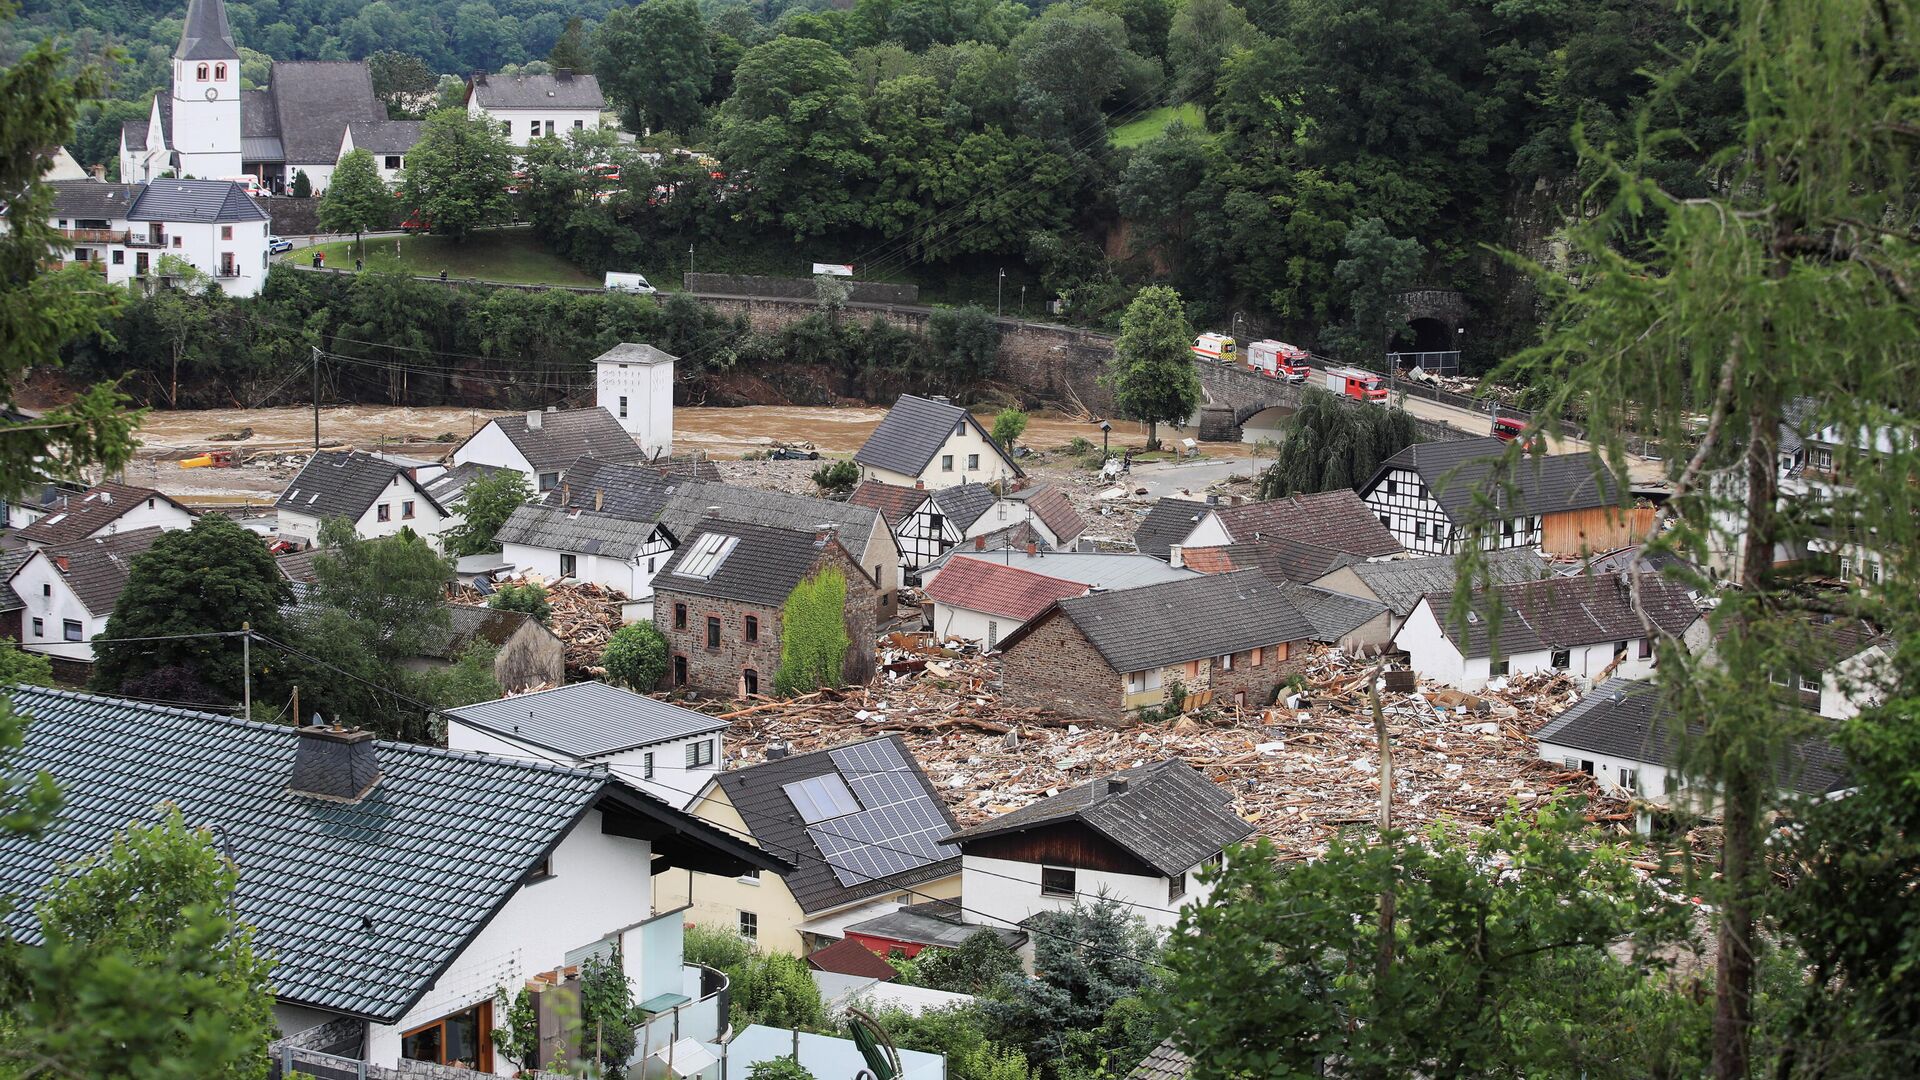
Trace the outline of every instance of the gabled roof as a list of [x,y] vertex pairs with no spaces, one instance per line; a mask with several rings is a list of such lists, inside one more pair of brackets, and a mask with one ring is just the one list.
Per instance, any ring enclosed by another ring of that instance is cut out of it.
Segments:
[[[1476,590],[1470,599],[1470,613],[1464,640],[1450,614],[1451,592],[1435,592],[1424,597],[1447,639],[1466,657],[1490,656],[1494,643],[1491,633],[1496,598],[1499,609],[1499,655],[1631,640],[1650,635],[1633,604],[1626,575],[1559,577]],[[1640,577],[1641,603],[1656,628],[1670,634],[1680,634],[1702,616],[1687,587],[1650,573]]]
[[484,109],[605,109],[606,102],[595,75],[575,73],[564,77],[558,74],[508,76],[489,74],[477,76],[470,81],[469,94]]
[[1070,547],[1086,528],[1086,522],[1077,512],[1068,498],[1060,489],[1050,486],[1023,488],[1009,494],[1007,498],[1026,504],[1032,512],[1057,538],[1060,545]]
[[[59,865],[102,849],[127,822],[153,820],[162,802],[177,805],[188,825],[212,828],[239,871],[233,901],[236,917],[256,928],[255,946],[275,958],[274,991],[282,1001],[393,1024],[413,1007],[560,840],[596,804],[613,808],[653,838],[656,873],[666,864],[785,868],[784,862],[598,772],[399,743],[374,742],[381,779],[357,804],[323,799],[288,790],[299,734],[289,727],[58,690],[23,687],[11,692],[14,707],[32,719],[14,765],[52,774],[63,799],[50,830],[37,839],[0,833],[0,893],[31,897]],[[31,939],[37,935],[29,905],[8,914],[7,924]]]
[[1001,652],[1010,651],[1050,617],[1064,617],[1075,625],[1116,672],[1126,673],[1312,638],[1315,628],[1261,571],[1243,570],[1109,592],[1097,592],[1056,602],[1055,610],[1029,621],[1001,642]]
[[[698,523],[685,534],[686,539],[654,577],[655,591],[733,600],[764,607],[780,607],[836,541],[813,533],[721,520]],[[688,561],[714,544],[725,548],[707,576],[695,576],[682,572]]]
[[[57,218],[99,220],[125,220],[143,185],[127,183],[111,184],[89,179],[51,181],[46,184],[54,190],[53,210]],[[143,138],[148,122],[140,121],[139,125]]]
[[286,553],[276,556],[275,562],[282,574],[290,582],[309,585],[317,582],[317,574],[314,568],[315,560],[322,550],[318,548],[308,548],[304,550]]
[[1154,504],[1135,530],[1134,539],[1136,550],[1162,560],[1169,558],[1171,545],[1182,544],[1212,507],[1203,501],[1162,498]]
[[1191,1075],[1193,1063],[1190,1057],[1178,1049],[1171,1037],[1157,1045],[1142,1062],[1129,1073],[1124,1080],[1186,1080]]
[[419,655],[449,661],[457,660],[472,645],[483,642],[498,648],[531,625],[535,632],[557,640],[557,636],[531,616],[521,612],[474,605],[446,603],[442,606],[448,611],[449,621],[447,628],[429,628],[419,647]]
[[[35,552],[27,547],[14,549],[0,550],[0,584],[6,584]],[[24,602],[12,588],[0,588],[0,612],[18,611],[24,609]]]
[[842,545],[858,562],[868,563],[867,550],[876,532],[888,532],[875,509],[797,494],[702,481],[689,481],[678,486],[658,518],[676,537],[683,537],[703,523],[733,522],[813,533],[829,527]]
[[620,560],[631,560],[645,547],[657,527],[651,522],[634,522],[606,514],[535,504],[518,506],[496,533],[495,542],[503,545],[512,544],[578,554],[597,555]]
[[417,493],[438,511],[445,513],[440,504],[399,465],[362,451],[314,454],[276,501],[276,510],[296,513],[324,520],[338,517],[357,522],[398,477],[404,479],[403,487]]
[[152,123],[150,118],[123,121],[121,127],[122,142],[127,149],[133,151],[143,151],[147,149],[147,136]]
[[987,485],[976,483],[966,483],[932,491],[931,497],[938,510],[964,534],[998,502],[999,496]]
[[377,120],[351,122],[347,128],[356,149],[363,149],[375,154],[407,154],[418,143],[424,128],[424,120]]
[[806,960],[809,967],[815,970],[873,979],[884,982],[897,978],[898,973],[887,961],[859,942],[850,938],[844,938],[807,955]]
[[991,926],[967,922],[959,905],[953,900],[934,899],[903,905],[895,911],[859,922],[846,924],[842,929],[849,934],[858,934],[944,948],[959,948],[979,933],[991,934],[1009,949],[1019,949],[1031,938],[1027,931],[1005,926]]
[[1365,561],[1361,556],[1315,545],[1275,538],[1220,546],[1182,548],[1181,561],[1185,565],[1204,572],[1213,573],[1231,569],[1258,568],[1275,581],[1286,583],[1306,583],[1341,567]]
[[661,364],[677,363],[678,358],[650,344],[644,343],[620,342],[593,359],[595,364],[610,363],[622,366],[632,365],[649,367]]
[[1392,469],[1406,469],[1418,474],[1446,515],[1455,523],[1464,523],[1475,517],[1475,496],[1484,492],[1498,508],[1513,515],[1542,515],[1618,504],[1618,487],[1610,479],[1603,483],[1595,474],[1596,463],[1588,454],[1525,456],[1497,483],[1492,474],[1510,445],[1492,436],[1461,440],[1417,443],[1388,458],[1360,491],[1371,493]]
[[971,425],[987,444],[990,452],[1000,455],[1014,475],[1023,475],[1018,466],[993,443],[989,434],[968,411],[952,404],[912,395],[901,395],[853,458],[861,464],[909,476],[919,476],[950,438],[964,427]]
[[634,522],[657,522],[672,496],[684,483],[656,465],[612,462],[589,456],[578,460],[568,468],[563,483],[547,492],[544,502],[550,506],[590,510]]
[[446,470],[425,483],[423,487],[438,505],[451,508],[459,503],[467,486],[475,480],[507,470],[503,467],[474,462],[467,462],[449,466]]
[[[852,860],[822,850],[821,843],[836,844],[841,836],[858,836],[887,856],[891,847],[910,852],[910,837],[928,831],[920,826],[931,825],[930,840],[937,841],[955,828],[951,814],[898,734],[889,735],[719,773],[715,781],[758,845],[796,864],[782,879],[801,909],[811,915],[959,872],[959,853],[949,848],[919,846],[921,857],[898,856],[889,872],[870,875],[856,872],[836,873],[835,866],[851,869]],[[827,775],[838,778],[860,805],[859,816],[829,818],[816,822],[812,832],[787,789],[789,785]],[[891,800],[895,806],[913,803],[929,821],[896,816],[890,823],[881,807]]]
[[238,59],[239,55],[234,44],[223,0],[189,0],[180,40],[173,55],[179,60],[193,60]]
[[105,528],[148,500],[161,500],[192,516],[194,512],[158,490],[105,481],[75,495],[66,496],[47,508],[47,514],[15,533],[19,540],[38,545],[63,544],[84,539]]
[[58,545],[50,545],[41,551],[41,557],[52,563],[91,615],[100,616],[110,615],[128,580],[132,561],[151,547],[165,530],[154,526]]
[[[1450,593],[1457,583],[1457,556],[1433,556],[1421,558],[1354,564],[1350,569],[1378,599],[1400,617],[1407,616],[1426,593]],[[1551,574],[1551,565],[1531,548],[1495,550],[1484,553],[1481,577],[1493,584],[1508,584],[1541,579]]]
[[581,762],[654,744],[726,729],[726,721],[594,680],[450,709],[445,714],[471,727],[547,749]]
[[[1166,877],[1182,874],[1254,832],[1254,826],[1238,818],[1232,811],[1232,796],[1179,758],[1170,758],[1123,771],[1062,792],[948,837],[963,849],[974,840],[1076,821],[1123,849]],[[1115,791],[1115,781],[1124,781],[1124,790]]]
[[[1535,735],[1535,742],[1653,765],[1670,766],[1678,762],[1675,715],[1671,705],[1663,699],[1657,683],[1613,677],[1545,724]],[[1774,767],[1777,786],[1807,795],[1823,795],[1847,786],[1851,772],[1845,754],[1825,738],[1811,737],[1799,741]]]
[[1162,561],[1139,553],[1058,551],[1039,550],[1029,556],[1022,547],[996,549],[990,542],[984,550],[976,550],[971,542],[949,550],[921,573],[940,572],[962,561],[985,560],[1026,569],[1042,575],[1114,591],[1164,582],[1193,579],[1199,576],[1198,572],[1184,567],[1174,567]]
[[564,471],[582,458],[590,456],[614,462],[630,462],[644,459],[644,452],[605,407],[549,411],[540,414],[539,428],[530,430],[525,413],[494,417],[489,423],[496,424],[537,472]]
[[275,61],[270,72],[272,130],[255,129],[245,134],[278,137],[283,145],[285,161],[289,166],[336,164],[347,125],[388,122],[385,110],[373,93],[370,69],[365,61]]
[[171,223],[247,222],[270,220],[267,212],[234,181],[161,179],[144,185],[126,216],[128,220]]
[[1388,612],[1384,604],[1309,585],[1276,582],[1279,592],[1292,602],[1313,627],[1313,640],[1335,644],[1370,621]]
[[890,529],[898,529],[929,496],[925,489],[887,483],[867,478],[857,485],[847,500],[849,505],[870,508],[880,513]]
[[1301,543],[1366,557],[1387,556],[1403,551],[1403,547],[1354,491],[1343,489],[1212,508],[1233,542],[1250,542],[1275,539]]
[[1023,622],[1045,610],[1056,600],[1086,593],[1085,584],[1052,577],[982,558],[971,558],[954,561],[925,587],[925,595],[936,603],[1011,618]]

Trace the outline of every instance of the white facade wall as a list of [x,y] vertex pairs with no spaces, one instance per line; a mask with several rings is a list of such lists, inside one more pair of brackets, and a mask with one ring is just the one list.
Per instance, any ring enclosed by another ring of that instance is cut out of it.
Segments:
[[509,142],[516,147],[524,148],[535,138],[533,125],[538,121],[540,137],[551,135],[564,140],[572,130],[595,130],[601,127],[601,112],[596,109],[535,108],[487,109],[481,107],[475,95],[469,94],[467,108],[469,117],[484,117],[502,126]]
[[[372,155],[378,172],[383,182],[391,186],[397,186],[402,182],[405,163],[405,154],[388,154],[376,151],[369,151]],[[343,158],[356,148],[352,135],[351,126],[349,126],[343,136],[342,143],[338,157]]]
[[[717,731],[656,743],[617,754],[582,760],[476,728],[450,715],[447,719],[447,741],[450,749],[490,754],[524,760],[530,758],[561,764],[589,766],[606,765],[623,781],[651,793],[678,809],[686,809],[700,790],[714,778],[724,758],[724,731]],[[691,770],[686,765],[688,745],[704,740],[715,744],[711,765]],[[653,756],[652,778],[647,778],[647,756]]]
[[[1442,631],[1440,620],[1448,617],[1445,612],[1436,613],[1424,598],[1412,611],[1393,639],[1394,646],[1408,653],[1414,671],[1424,678],[1458,689],[1472,691],[1483,688],[1493,676],[1490,656],[1464,657]],[[1562,669],[1574,677],[1592,681],[1607,677],[1642,679],[1654,674],[1655,655],[1642,656],[1644,637],[1626,640],[1626,655],[1616,665],[1617,643],[1610,641],[1567,648],[1568,664]],[[1506,657],[1506,675],[1515,676],[1554,669],[1552,650],[1516,652]],[[1706,645],[1705,620],[1698,620],[1682,634],[1690,649],[1697,651]]]
[[597,363],[596,382],[596,404],[606,409],[651,457],[672,454],[674,365],[669,362],[634,364],[603,360]]
[[[145,498],[134,507],[101,528],[89,534],[89,538],[109,536],[149,527],[158,527],[164,530],[190,529],[195,519],[189,512],[164,498],[156,497]],[[46,545],[29,542],[29,546],[42,547]],[[36,514],[32,520],[38,520],[41,515]]]
[[533,573],[550,580],[568,576],[579,581],[588,581],[622,592],[630,599],[651,598],[653,576],[671,555],[671,549],[663,543],[650,546],[650,550],[631,561],[605,556],[574,553],[574,569],[571,575],[562,575],[562,555],[569,554],[556,549],[509,543],[502,543],[502,557],[521,574]]
[[1224,546],[1233,543],[1232,539],[1216,512],[1208,511],[1184,540],[1175,542],[1174,546],[1199,548]]
[[[404,1032],[494,997],[498,988],[519,986],[529,976],[561,966],[569,950],[583,947],[646,919],[652,912],[651,845],[645,841],[602,834],[600,811],[587,813],[552,854],[552,878],[522,885],[402,1021],[392,1025],[369,1025],[367,1060],[386,1066],[398,1060]],[[496,1053],[495,1070],[500,1076],[512,1076],[515,1066]],[[628,951],[638,946],[637,936],[625,940]],[[639,970],[629,957],[628,972]]]
[[[1539,757],[1543,760],[1572,770],[1589,772],[1604,790],[1618,794],[1636,793],[1645,798],[1658,799],[1677,789],[1678,781],[1664,766],[1635,760],[1599,754],[1589,751],[1543,742],[1538,744]],[[1629,787],[1637,778],[1637,787]]]
[[[107,283],[122,286],[159,277],[162,257],[178,257],[209,276],[227,295],[239,297],[256,296],[264,286],[268,265],[269,220],[222,223],[198,222],[130,222],[122,218],[109,221],[111,231],[149,237],[152,225],[160,223],[165,235],[165,246],[153,246],[75,241],[73,250],[63,257],[75,261],[96,261],[105,266]],[[75,228],[71,219],[55,218],[56,228]],[[143,255],[147,261],[144,271],[140,265]]]
[[[1064,911],[1073,907],[1077,897],[1042,896],[1040,889],[1042,865],[963,854],[962,861],[962,895],[966,903],[965,920],[972,924],[1016,927],[1025,918],[1044,911]],[[1158,930],[1170,930],[1177,924],[1180,908],[1203,901],[1212,892],[1212,886],[1201,886],[1188,871],[1185,894],[1176,901],[1169,901],[1169,879],[1157,876],[1149,877],[1077,868],[1075,886],[1079,902],[1091,902],[1102,895],[1132,905],[1127,909]]]
[[1011,617],[945,604],[935,603],[933,607],[933,631],[938,639],[957,638],[982,643],[988,650],[993,648],[1002,640],[1024,623]]
[[[91,639],[104,633],[110,613],[95,615],[89,612],[46,554],[36,554],[23,564],[10,583],[26,607],[21,614],[22,647],[27,651],[83,662],[94,660]],[[78,624],[80,641],[67,641],[65,624],[70,621]]]
[[291,195],[297,174],[304,172],[307,176],[313,196],[318,197],[323,195],[337,163],[306,163],[298,164],[288,163],[285,167],[287,190]]
[[[1407,469],[1394,469],[1362,495],[1363,500],[1407,551],[1422,555],[1452,554],[1460,550],[1455,526],[1418,473]],[[1542,541],[1542,522],[1539,516],[1523,516],[1505,520],[1481,543],[1484,550],[1502,550],[1516,548],[1540,548]]]
[[[998,447],[973,424],[965,424],[956,434],[951,434],[919,475],[909,475],[868,465],[862,465],[863,478],[912,488],[919,480],[929,491],[971,482],[987,484],[1010,481],[1016,474]],[[970,468],[970,457],[976,462]]]
[[[172,113],[173,148],[181,158],[180,176],[187,178],[218,180],[238,176],[242,173],[241,149],[240,60],[236,58],[221,60],[173,60]],[[205,68],[207,77],[200,78],[200,70]]]
[[470,462],[518,471],[527,478],[530,491],[540,492],[539,478],[531,464],[494,421],[490,421],[451,454],[451,464],[456,465]]
[[[355,523],[355,534],[364,539],[372,539],[399,534],[404,529],[409,528],[428,542],[436,551],[440,550],[440,534],[446,526],[445,518],[421,489],[406,474],[396,474],[387,487]],[[412,503],[413,517],[406,517],[406,505]],[[389,520],[380,521],[380,513],[384,506]]]

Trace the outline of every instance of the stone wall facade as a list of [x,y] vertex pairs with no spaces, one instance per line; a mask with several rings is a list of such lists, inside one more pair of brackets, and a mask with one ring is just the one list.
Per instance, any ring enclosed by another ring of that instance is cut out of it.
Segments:
[[[684,273],[683,288],[692,293],[794,299],[813,303],[818,297],[815,279],[703,273]],[[915,304],[918,300],[918,285],[897,284],[840,279],[850,301],[883,304]]]

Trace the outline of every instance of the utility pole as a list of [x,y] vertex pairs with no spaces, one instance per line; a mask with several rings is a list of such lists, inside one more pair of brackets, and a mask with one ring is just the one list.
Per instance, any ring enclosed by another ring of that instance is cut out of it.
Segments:
[[290,713],[294,727],[305,726],[300,714],[299,693],[299,688],[296,683],[292,688],[292,695],[290,709]]
[[311,348],[312,374],[312,397],[314,440],[314,450],[317,455],[320,449],[320,367],[321,351],[316,345]]
[[694,245],[690,242],[688,251],[689,259],[689,275],[694,274]]
[[1000,267],[998,273],[996,291],[996,317],[1003,315],[1003,298],[1004,280],[1006,276],[1004,267]]
[[250,721],[252,717],[251,712],[251,672],[250,653],[251,633],[249,621],[243,621],[242,628],[243,654],[243,718]]

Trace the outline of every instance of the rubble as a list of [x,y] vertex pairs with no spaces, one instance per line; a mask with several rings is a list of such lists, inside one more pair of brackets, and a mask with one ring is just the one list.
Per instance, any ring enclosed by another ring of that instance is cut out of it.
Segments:
[[[551,610],[545,625],[563,642],[567,675],[572,679],[601,678],[606,673],[598,665],[602,654],[613,633],[623,625],[622,606],[626,598],[623,593],[589,582],[548,582],[535,575],[504,579],[498,585],[535,583],[544,586]],[[456,603],[485,607],[487,598],[469,583],[461,582],[450,588],[449,600]]]

